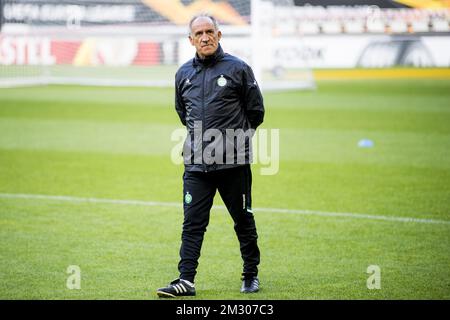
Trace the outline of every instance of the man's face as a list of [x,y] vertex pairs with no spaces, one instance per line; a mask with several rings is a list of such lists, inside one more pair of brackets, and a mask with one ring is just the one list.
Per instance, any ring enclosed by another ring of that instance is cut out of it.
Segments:
[[215,53],[218,47],[221,36],[221,32],[215,29],[213,22],[207,17],[199,17],[192,23],[191,32],[189,39],[192,45],[195,46],[198,55],[202,59]]

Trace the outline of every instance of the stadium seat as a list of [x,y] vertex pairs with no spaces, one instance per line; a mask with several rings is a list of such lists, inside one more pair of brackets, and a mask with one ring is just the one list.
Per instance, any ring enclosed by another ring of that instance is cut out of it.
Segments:
[[449,27],[449,23],[447,20],[441,19],[433,19],[432,22],[432,31],[437,32],[447,32],[450,30]]
[[372,19],[374,20],[368,20],[367,25],[367,31],[370,33],[384,33],[386,29],[385,27],[385,23],[381,20],[377,19],[378,20]]
[[322,24],[322,32],[328,34],[335,34],[342,33],[342,28],[341,24],[337,21],[327,21]]
[[320,29],[318,24],[317,23],[309,22],[304,22],[300,24],[299,29],[300,33],[303,34],[316,34],[320,33]]
[[361,20],[354,20],[352,21],[346,21],[344,24],[344,29],[346,33],[360,34],[364,32],[364,22]]
[[416,33],[423,32],[428,32],[429,30],[429,28],[428,21],[420,20],[416,21],[413,21],[411,24],[412,31]]
[[391,33],[407,33],[408,31],[408,27],[406,21],[398,20],[394,20],[390,22]]

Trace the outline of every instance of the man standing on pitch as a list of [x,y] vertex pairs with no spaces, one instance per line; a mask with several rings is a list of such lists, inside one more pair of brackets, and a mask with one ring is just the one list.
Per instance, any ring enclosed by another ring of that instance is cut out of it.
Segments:
[[[243,267],[241,293],[251,293],[259,291],[258,267],[260,259],[255,222],[251,207],[251,137],[255,130],[263,122],[264,109],[262,96],[251,69],[245,62],[231,55],[224,53],[219,42],[222,35],[214,16],[200,15],[192,18],[189,24],[190,31],[189,38],[190,42],[196,49],[196,56],[179,68],[175,78],[176,110],[182,123],[187,127],[188,133],[183,151],[185,166],[183,178],[183,197],[184,217],[179,265],[180,277],[172,282],[166,287],[158,289],[157,294],[162,297],[191,296],[195,295],[194,281],[202,244],[215,194],[218,190],[234,222],[234,226],[240,245]],[[212,132],[211,137],[207,138],[207,132]],[[200,128],[201,135],[196,134]]]

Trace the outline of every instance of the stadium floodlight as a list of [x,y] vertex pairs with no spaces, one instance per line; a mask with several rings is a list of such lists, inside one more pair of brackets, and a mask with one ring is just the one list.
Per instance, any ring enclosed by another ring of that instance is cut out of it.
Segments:
[[[230,0],[218,2],[210,0],[195,0],[188,4],[179,0],[164,1],[155,0],[5,0],[1,2],[0,65],[0,87],[48,84],[71,84],[117,86],[172,86],[175,72],[178,66],[191,58],[195,52],[187,40],[187,23],[192,16],[201,12],[207,12],[217,17],[224,35],[223,46],[226,51],[244,59],[252,66],[263,89],[304,88],[314,87],[314,79],[308,66],[299,64],[298,57],[292,60],[302,40],[296,33],[296,17],[289,13],[295,7],[292,1]],[[297,44],[290,46],[289,42]]]

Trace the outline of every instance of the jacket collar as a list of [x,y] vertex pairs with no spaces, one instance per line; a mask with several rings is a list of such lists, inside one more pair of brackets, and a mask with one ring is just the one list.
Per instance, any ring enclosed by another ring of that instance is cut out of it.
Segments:
[[196,52],[195,57],[193,60],[193,65],[196,66],[209,66],[214,64],[222,59],[224,55],[224,54],[223,50],[219,42],[218,48],[213,55],[208,56],[203,59],[200,58]]

